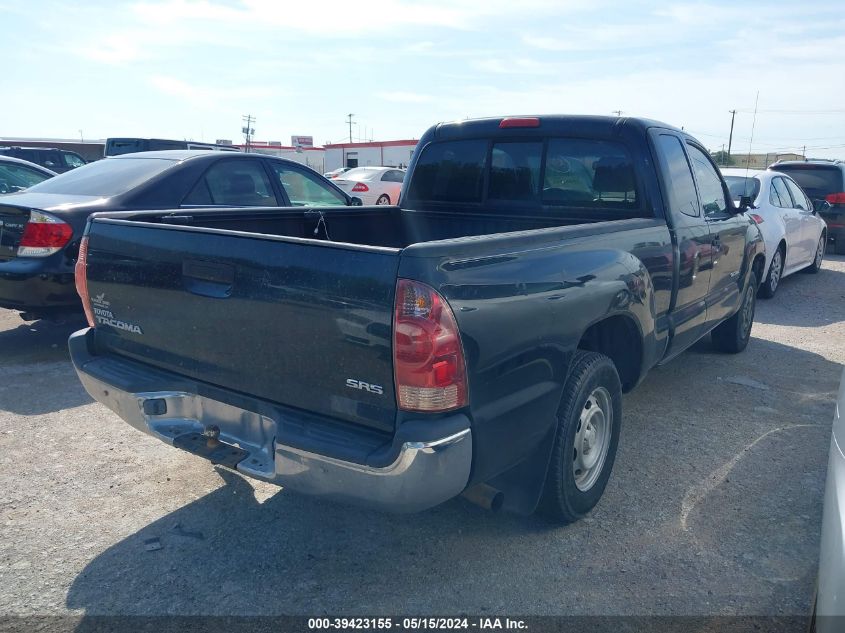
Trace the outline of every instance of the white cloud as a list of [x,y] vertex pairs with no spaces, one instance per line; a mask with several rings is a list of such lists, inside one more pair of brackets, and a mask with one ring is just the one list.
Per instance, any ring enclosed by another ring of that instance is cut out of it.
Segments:
[[76,54],[91,60],[108,64],[119,65],[142,59],[145,55],[145,49],[141,44],[143,37],[124,34],[113,34],[105,37],[99,43],[89,46],[84,46],[75,50]]
[[469,64],[476,69],[485,72],[497,74],[536,75],[551,74],[555,72],[555,67],[550,64],[541,62],[528,58],[503,59],[499,58],[489,58],[491,59],[474,60]]

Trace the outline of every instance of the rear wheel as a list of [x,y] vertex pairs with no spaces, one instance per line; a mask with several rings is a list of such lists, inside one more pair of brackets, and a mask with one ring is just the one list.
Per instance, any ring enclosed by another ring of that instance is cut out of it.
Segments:
[[712,331],[711,336],[714,347],[720,351],[730,353],[737,353],[743,351],[747,345],[750,338],[756,303],[757,274],[751,270],[749,281],[739,309],[733,316],[719,325]]
[[820,270],[822,264],[827,238],[823,232],[818,243],[813,262],[807,267],[803,269],[803,272],[814,274]]
[[772,298],[775,294],[782,276],[784,261],[784,247],[781,243],[773,256],[766,278],[759,288],[759,295],[764,298]]
[[376,200],[376,205],[389,205],[390,203],[390,199],[388,195],[387,194],[383,194]]
[[615,458],[621,422],[621,384],[615,365],[606,355],[578,350],[575,354],[558,411],[557,426],[551,458],[538,512],[555,522],[570,523],[584,516],[595,506],[602,495],[610,475]]

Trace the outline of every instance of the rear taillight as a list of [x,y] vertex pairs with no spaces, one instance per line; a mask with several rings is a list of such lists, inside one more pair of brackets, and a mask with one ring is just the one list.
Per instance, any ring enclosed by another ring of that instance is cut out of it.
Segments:
[[845,192],[838,193],[833,193],[826,196],[825,199],[828,203],[833,204],[845,204]]
[[397,282],[393,330],[393,356],[398,408],[410,411],[437,412],[452,410],[465,406],[468,401],[465,362],[459,334],[454,315],[446,302],[435,290],[424,284],[414,281],[402,279]]
[[764,221],[763,217],[758,214],[750,214],[750,217],[754,220],[756,224],[762,224]]
[[365,192],[369,191],[369,187],[365,184],[361,182],[357,182],[352,188],[351,191],[354,192]]
[[77,292],[80,296],[89,326],[94,327],[95,323],[93,314],[90,303],[87,280],[87,265],[88,237],[83,237],[80,243],[79,252],[75,267],[75,283]]
[[42,212],[33,210],[26,225],[17,250],[17,257],[43,257],[51,255],[61,250],[71,240],[73,233],[71,226],[59,219]]

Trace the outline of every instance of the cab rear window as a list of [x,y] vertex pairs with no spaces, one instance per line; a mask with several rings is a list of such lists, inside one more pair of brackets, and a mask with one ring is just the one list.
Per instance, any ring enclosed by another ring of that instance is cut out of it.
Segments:
[[407,202],[416,206],[444,203],[482,205],[490,207],[526,207],[596,209],[627,212],[640,217],[640,195],[632,159],[626,147],[619,142],[593,139],[551,138],[543,140],[468,140],[433,143],[425,148],[416,165],[408,191]]

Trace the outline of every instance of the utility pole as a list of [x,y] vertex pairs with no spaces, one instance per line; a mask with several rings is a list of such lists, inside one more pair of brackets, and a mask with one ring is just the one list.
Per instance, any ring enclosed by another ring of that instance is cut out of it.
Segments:
[[242,120],[247,124],[242,128],[242,132],[245,137],[245,152],[249,154],[251,141],[254,133],[254,129],[251,125],[257,120],[250,114],[242,116]]
[[731,151],[732,143],[732,136],[733,132],[736,109],[729,111],[732,115],[730,131],[729,137],[728,148],[728,163],[730,160]]
[[352,130],[353,118],[354,114],[351,113],[347,115],[349,130],[349,142],[351,143],[353,142],[352,135]]

